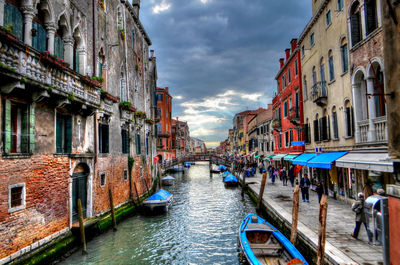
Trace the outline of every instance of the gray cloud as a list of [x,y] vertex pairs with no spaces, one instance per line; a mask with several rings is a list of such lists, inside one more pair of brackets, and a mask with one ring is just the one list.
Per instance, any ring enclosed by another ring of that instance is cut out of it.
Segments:
[[[311,16],[311,4],[306,0],[290,0],[284,1],[260,0],[142,0],[141,19],[152,40],[158,62],[159,86],[163,87],[168,86],[173,96],[178,96],[173,101],[173,115],[188,119],[192,134],[207,141],[220,141],[227,137],[227,130],[232,126],[232,119],[234,114],[247,108],[252,109],[262,106],[266,107],[271,101],[276,84],[274,77],[279,69],[278,59],[284,55],[284,49],[289,47],[289,41],[299,35]],[[251,100],[241,97],[242,94],[260,95],[257,99]],[[211,108],[208,103],[221,104],[225,109]],[[225,97],[226,101],[222,103],[214,99],[218,97]],[[227,91],[240,94],[226,95]],[[158,4],[157,13],[153,12]]]

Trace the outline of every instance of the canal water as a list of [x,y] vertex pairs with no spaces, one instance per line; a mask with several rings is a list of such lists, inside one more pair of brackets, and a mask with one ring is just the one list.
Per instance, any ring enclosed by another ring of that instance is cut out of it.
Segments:
[[172,175],[177,179],[175,185],[164,188],[174,194],[174,203],[168,212],[160,215],[152,216],[140,214],[125,220],[118,224],[118,232],[109,231],[97,237],[88,243],[88,255],[82,256],[79,250],[60,264],[133,264],[143,265],[174,264],[240,264],[237,240],[238,230],[240,223],[247,214],[255,211],[255,207],[248,196],[242,197],[240,188],[225,188],[220,176],[216,173],[210,178],[208,163],[197,163],[184,173]]

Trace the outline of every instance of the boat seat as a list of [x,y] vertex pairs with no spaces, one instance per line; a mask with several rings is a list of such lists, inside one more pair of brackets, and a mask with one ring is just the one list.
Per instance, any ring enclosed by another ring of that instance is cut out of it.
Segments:
[[266,249],[275,250],[282,249],[282,246],[278,244],[249,244],[249,245],[252,250],[257,249]]

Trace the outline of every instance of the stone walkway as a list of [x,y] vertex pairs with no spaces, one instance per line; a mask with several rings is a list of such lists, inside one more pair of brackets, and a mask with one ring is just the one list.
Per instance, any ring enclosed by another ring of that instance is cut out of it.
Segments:
[[[377,264],[383,264],[382,247],[368,245],[367,233],[364,226],[361,227],[360,233],[358,239],[354,239],[350,235],[353,231],[355,224],[355,215],[348,204],[329,197],[328,204],[328,210],[326,234],[327,239],[325,252],[326,257],[334,264],[360,264],[364,265]],[[274,185],[268,178],[263,197],[263,202],[270,209],[291,225],[292,218],[291,214],[292,210],[292,196],[294,188],[290,186],[283,186],[281,181],[277,180]],[[302,202],[300,193],[299,222],[298,227],[298,234],[304,237],[309,243],[317,248],[318,242],[318,229],[319,207],[318,198],[316,192],[310,190],[310,203]],[[258,196],[260,189],[262,177],[260,173],[254,177],[246,178],[246,182],[251,190]]]

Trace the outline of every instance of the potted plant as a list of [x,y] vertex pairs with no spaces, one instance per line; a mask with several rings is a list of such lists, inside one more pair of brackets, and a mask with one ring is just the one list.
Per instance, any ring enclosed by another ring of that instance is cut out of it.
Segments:
[[88,76],[81,76],[81,81],[86,84],[94,87],[100,87],[101,85],[101,83],[99,81],[95,80],[92,78]]
[[105,10],[105,5],[104,0],[98,0],[98,4],[100,5],[103,10]]
[[5,41],[9,43],[15,43],[19,41],[19,38],[13,34],[13,28],[9,26],[3,26],[1,27],[0,28],[0,38]]
[[153,124],[156,122],[154,120],[150,118],[147,118],[146,117],[145,122],[149,124]]
[[125,101],[124,101],[120,103],[120,108],[124,110],[128,110],[129,111],[134,112],[137,110],[132,106],[131,102]]

